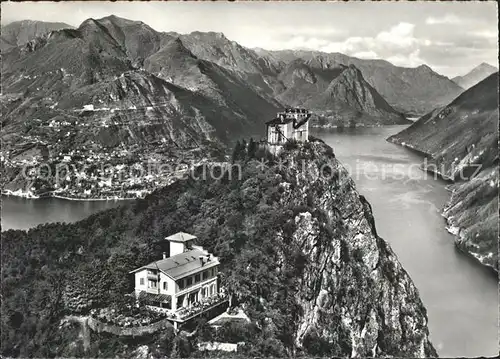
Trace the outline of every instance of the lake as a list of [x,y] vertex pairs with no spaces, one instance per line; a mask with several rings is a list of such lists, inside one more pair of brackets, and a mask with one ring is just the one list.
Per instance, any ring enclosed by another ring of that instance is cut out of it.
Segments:
[[427,309],[431,339],[440,357],[496,356],[498,352],[498,279],[474,261],[456,250],[453,236],[445,230],[445,222],[440,211],[451,196],[445,188],[446,183],[419,169],[422,157],[405,148],[385,141],[387,137],[402,130],[405,126],[390,126],[388,127],[346,129],[342,131],[328,130],[316,130],[311,134],[322,139],[332,147],[337,157],[346,167],[354,178],[359,192],[364,195],[372,205],[378,234],[389,242],[400,261],[413,280]]
[[[449,198],[445,183],[420,170],[421,157],[405,148],[386,142],[385,138],[401,130],[405,126],[391,126],[380,128],[363,128],[339,130],[319,130],[312,134],[321,138],[333,148],[336,155],[350,171],[357,185],[358,191],[368,199],[372,206],[379,235],[388,241],[418,288],[428,314],[431,339],[441,357],[452,357],[495,356],[498,352],[498,280],[489,272],[455,249],[453,236],[445,230],[445,223],[440,213],[442,208]],[[76,221],[98,211],[120,205],[121,201],[70,201],[52,198],[32,200],[3,196],[2,229],[17,228],[27,228],[50,221]]]
[[27,229],[43,223],[52,222],[74,222],[83,219],[96,212],[118,206],[125,201],[73,201],[55,198],[28,199],[10,196],[2,196],[2,208],[1,213],[2,231],[10,229]]

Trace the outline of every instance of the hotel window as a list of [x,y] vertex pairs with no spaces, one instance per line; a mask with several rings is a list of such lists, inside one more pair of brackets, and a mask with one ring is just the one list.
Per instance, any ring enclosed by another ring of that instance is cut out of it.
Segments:
[[209,275],[208,271],[204,271],[202,274],[202,276],[203,280],[204,280],[208,279]]
[[140,284],[141,286],[144,285],[144,278],[140,278]]
[[215,292],[215,287],[213,283],[210,287],[210,296],[213,296]]
[[193,282],[193,278],[192,277],[188,277],[184,280],[186,280],[186,286],[191,286]]
[[163,290],[167,290],[168,289],[168,285],[167,282],[163,282]]
[[201,297],[203,298],[207,296],[207,288],[205,287],[204,286],[201,290]]
[[196,274],[195,277],[195,283],[199,283],[200,281],[200,274]]
[[148,287],[151,288],[157,288],[157,282],[153,280],[148,280]]
[[179,289],[181,290],[185,288],[185,283],[184,279],[180,279],[178,282]]

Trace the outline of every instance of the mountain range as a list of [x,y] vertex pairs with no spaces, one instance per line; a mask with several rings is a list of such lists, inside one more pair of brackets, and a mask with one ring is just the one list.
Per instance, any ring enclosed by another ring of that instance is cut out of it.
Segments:
[[[6,42],[22,46],[3,50],[4,93],[19,90],[12,77],[29,74],[39,76],[48,71],[64,69],[71,76],[75,76],[71,71],[85,74],[86,78],[69,86],[70,91],[130,71],[143,70],[165,81],[191,91],[197,91],[221,105],[226,110],[226,115],[237,119],[222,121],[232,123],[246,117],[245,132],[253,121],[254,131],[272,114],[266,110],[252,112],[258,108],[274,110],[285,105],[299,105],[310,106],[319,111],[341,111],[358,117],[371,118],[367,124],[405,123],[399,113],[425,112],[445,103],[463,90],[447,78],[436,73],[426,66],[412,69],[397,67],[383,60],[361,60],[344,55],[307,51],[272,51],[248,49],[216,32],[183,34],[158,32],[141,22],[110,16],[98,20],[88,19],[75,30],[66,25],[29,21],[15,22],[1,28]],[[36,37],[51,30],[57,30],[42,37]],[[342,93],[353,93],[347,99]],[[212,124],[214,132],[219,126]],[[61,26],[68,29],[57,31]],[[24,79],[23,86],[30,82]],[[383,118],[385,123],[375,119]],[[352,71],[353,66],[360,71]],[[342,73],[342,78],[334,81]],[[38,64],[35,58],[43,63]]]
[[447,218],[450,232],[457,235],[457,245],[484,264],[498,270],[498,150],[498,123],[499,119],[498,102],[498,71],[467,90],[448,105],[430,112],[404,130],[387,140],[404,145],[424,153],[428,156],[427,170],[435,171],[454,182],[450,186],[452,196],[443,214]]
[[490,75],[498,71],[497,68],[486,63],[482,63],[476,67],[466,74],[462,76],[453,77],[452,81],[453,81],[460,86],[465,89],[467,89],[475,85]]
[[284,67],[300,58],[308,67],[324,72],[327,72],[341,65],[347,66],[353,65],[360,70],[365,80],[392,106],[397,110],[406,114],[423,114],[450,101],[464,90],[448,78],[435,72],[425,64],[415,68],[407,68],[395,66],[387,61],[383,60],[376,60],[360,59],[339,53],[327,53],[315,51],[295,50],[269,51],[257,48],[256,52],[279,69]]
[[405,115],[429,110],[446,103],[463,90],[453,82],[424,65],[413,69],[397,67],[384,60],[363,60],[336,53],[332,54],[309,51],[270,51],[246,48],[228,39],[221,33],[196,31],[189,34],[156,31],[143,22],[110,16],[99,19],[87,19],[77,28],[59,24],[24,21],[2,26],[2,35],[11,46],[2,50],[2,119],[4,148],[11,160],[19,160],[28,154],[59,154],[72,152],[77,149],[115,152],[119,148],[139,147],[138,152],[148,152],[151,147],[190,149],[209,143],[230,144],[242,137],[262,138],[265,128],[264,123],[286,106],[305,106],[314,112],[312,126],[372,126],[409,123]]

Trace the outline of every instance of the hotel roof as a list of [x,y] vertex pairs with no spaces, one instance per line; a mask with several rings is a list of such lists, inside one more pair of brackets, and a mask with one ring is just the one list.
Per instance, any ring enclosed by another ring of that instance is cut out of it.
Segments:
[[156,261],[136,269],[129,273],[133,273],[145,269],[159,270],[173,279],[176,280],[188,275],[200,272],[203,270],[214,267],[220,263],[217,257],[210,256],[210,260],[207,261],[205,257],[204,263],[200,260],[200,256],[206,257],[208,252],[197,249],[193,249],[168,258]]
[[183,232],[178,232],[170,236],[166,237],[167,240],[175,242],[185,242],[191,240],[198,238],[197,237],[187,233]]

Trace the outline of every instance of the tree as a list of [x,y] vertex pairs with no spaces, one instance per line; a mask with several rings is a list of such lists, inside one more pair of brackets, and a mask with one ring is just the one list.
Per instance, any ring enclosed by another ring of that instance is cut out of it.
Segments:
[[240,158],[240,153],[242,149],[242,146],[239,140],[238,140],[235,145],[233,149],[232,156],[232,161],[233,163],[239,160]]
[[258,147],[257,143],[252,139],[254,138],[250,138],[250,140],[248,146],[247,152],[248,156],[249,159],[255,158],[255,155]]
[[173,345],[173,348],[172,357],[177,357],[184,358],[188,357],[191,353],[192,349],[189,340],[184,333],[180,333],[179,335],[175,337]]

